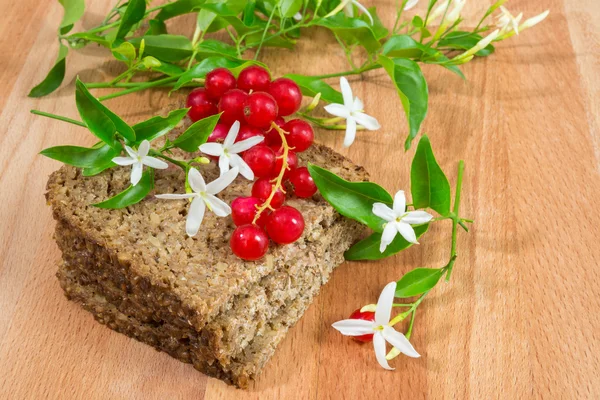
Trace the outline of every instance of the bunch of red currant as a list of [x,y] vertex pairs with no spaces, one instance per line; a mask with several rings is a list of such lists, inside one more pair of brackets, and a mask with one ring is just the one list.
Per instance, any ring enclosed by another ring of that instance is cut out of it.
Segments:
[[302,95],[296,83],[287,78],[279,78],[272,81],[269,72],[260,66],[250,66],[241,71],[237,79],[228,69],[218,68],[207,74],[204,88],[197,88],[190,93],[187,100],[190,118],[194,121],[222,112],[218,123],[207,142],[222,142],[227,135],[230,127],[235,121],[240,121],[241,127],[236,141],[241,141],[257,135],[265,136],[264,141],[243,153],[243,158],[258,179],[253,184],[250,197],[238,197],[231,204],[233,221],[237,227],[231,236],[230,245],[234,254],[245,260],[258,260],[268,251],[269,239],[278,244],[288,244],[297,240],[302,234],[305,224],[302,214],[295,208],[283,205],[286,198],[286,180],[290,183],[293,193],[299,198],[309,198],[318,190],[306,167],[298,167],[297,153],[307,150],[313,144],[314,134],[312,127],[305,120],[293,119],[286,121],[282,118],[292,115],[301,107]]

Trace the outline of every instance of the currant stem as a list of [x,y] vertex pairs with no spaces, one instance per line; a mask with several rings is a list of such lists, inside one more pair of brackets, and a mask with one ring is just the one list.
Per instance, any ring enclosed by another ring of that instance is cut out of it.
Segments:
[[275,182],[272,186],[271,192],[269,196],[264,203],[257,207],[257,211],[252,222],[255,225],[263,212],[267,209],[273,209],[271,203],[278,189],[285,193],[283,186],[283,178],[285,173],[288,168],[288,154],[290,149],[285,136],[287,132],[286,132],[281,128],[273,121],[271,124],[272,129],[275,129],[279,134],[282,141],[282,145],[283,151],[281,156],[282,158],[282,166],[278,176],[275,180]]
[[452,221],[452,239],[450,259],[447,268],[446,281],[449,281],[454,264],[457,254],[456,250],[457,244],[457,235],[458,225],[460,220],[459,216],[459,210],[461,198],[461,194],[462,184],[464,169],[464,161],[460,160],[458,167],[458,173],[455,194],[454,206],[453,210]]
[[49,118],[58,120],[72,124],[83,127],[88,127],[85,123],[65,117],[58,115],[45,112],[37,110],[30,110],[31,113],[37,115],[43,116]]

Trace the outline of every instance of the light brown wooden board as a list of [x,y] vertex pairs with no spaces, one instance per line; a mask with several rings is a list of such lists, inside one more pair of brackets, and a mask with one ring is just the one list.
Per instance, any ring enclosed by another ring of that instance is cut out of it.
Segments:
[[[75,117],[73,79],[77,72],[85,80],[101,80],[120,71],[103,50],[88,48],[69,55],[67,86],[43,100],[25,97],[30,88],[44,76],[56,55],[55,31],[62,13],[55,1],[24,0],[19,2],[2,1],[0,21],[0,286],[0,398],[19,399],[187,398],[202,399],[239,398],[249,399],[466,398],[524,398],[600,398],[600,290],[598,286],[600,275],[600,82],[600,4],[595,0],[512,0],[511,9],[524,11],[527,16],[551,8],[551,16],[541,25],[512,40],[499,45],[496,55],[465,65],[466,82],[438,67],[424,68],[430,87],[430,110],[422,131],[429,134],[439,161],[454,183],[456,162],[464,158],[467,167],[463,191],[463,215],[477,220],[469,234],[460,233],[459,256],[451,282],[437,287],[418,312],[412,341],[423,357],[417,360],[399,356],[393,373],[378,368],[371,347],[348,340],[329,327],[332,322],[346,317],[355,307],[374,302],[383,285],[417,266],[437,267],[445,263],[449,249],[449,225],[435,226],[419,245],[391,259],[375,263],[348,263],[338,269],[299,323],[290,332],[256,384],[246,393],[199,374],[193,368],[94,322],[88,313],[66,301],[54,275],[60,254],[52,239],[54,224],[43,197],[46,178],[59,164],[36,155],[44,147],[66,143],[89,145],[94,139],[82,129],[28,114],[31,107]],[[408,170],[414,149],[406,154],[401,148],[407,128],[398,97],[382,70],[351,79],[352,87],[383,126],[379,132],[360,133],[350,150],[341,150],[342,135],[319,131],[318,140],[339,150],[372,172],[373,179],[392,191],[409,188]],[[289,72],[312,74],[331,72],[346,68],[344,56],[326,31],[316,31],[300,41],[297,52],[264,49],[264,59],[278,75]],[[184,96],[167,97],[163,90],[112,100],[107,104],[134,123]],[[109,1],[89,1],[83,27],[95,25],[110,7]],[[387,25],[392,22],[394,1],[364,2],[377,5]],[[467,5],[469,22],[487,7],[486,1]]]

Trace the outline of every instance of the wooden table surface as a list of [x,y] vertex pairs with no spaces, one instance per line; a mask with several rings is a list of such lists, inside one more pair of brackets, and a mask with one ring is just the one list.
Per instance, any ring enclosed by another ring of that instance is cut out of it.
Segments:
[[[74,77],[78,72],[84,81],[105,79],[119,71],[106,52],[92,47],[69,54],[67,85],[47,98],[31,99],[25,95],[43,77],[56,56],[55,31],[62,13],[55,0],[2,1],[0,21],[0,320],[0,399],[164,399],[181,398],[308,399],[433,398],[459,399],[524,398],[581,399],[600,398],[600,104],[600,6],[597,0],[512,0],[510,9],[524,11],[527,17],[551,8],[550,17],[542,24],[499,46],[496,55],[465,65],[466,82],[439,67],[424,68],[430,89],[430,110],[422,131],[428,132],[441,165],[454,182],[457,160],[466,160],[462,213],[477,220],[469,234],[460,233],[459,257],[450,283],[438,286],[417,315],[412,342],[423,357],[415,360],[399,356],[393,373],[377,367],[371,345],[361,346],[329,327],[357,307],[375,301],[382,286],[418,266],[440,267],[448,257],[450,225],[438,224],[417,247],[378,263],[347,263],[338,269],[299,323],[289,333],[255,385],[248,391],[238,390],[203,375],[186,365],[94,322],[92,316],[65,299],[54,275],[61,255],[52,239],[54,223],[43,196],[46,178],[60,164],[37,155],[42,148],[66,143],[90,145],[94,138],[80,128],[29,114],[31,108],[77,117],[74,101]],[[360,133],[357,142],[348,150],[341,149],[342,135],[319,131],[318,138],[368,168],[375,180],[391,191],[409,188],[409,167],[413,152],[402,151],[406,125],[398,97],[382,70],[351,79],[354,90],[383,125],[379,132]],[[296,52],[265,50],[264,59],[278,75],[288,72],[313,74],[337,71],[346,66],[344,56],[326,31],[316,31],[300,42]],[[107,104],[133,123],[146,117],[184,95],[169,99],[162,90],[110,100]],[[82,25],[89,28],[101,20],[112,1],[90,1]],[[376,2],[388,25],[392,22],[394,1]],[[470,1],[467,17],[483,12],[487,5]]]

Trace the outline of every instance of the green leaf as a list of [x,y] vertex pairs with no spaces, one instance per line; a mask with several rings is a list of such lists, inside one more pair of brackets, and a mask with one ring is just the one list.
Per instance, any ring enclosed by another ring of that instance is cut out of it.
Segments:
[[281,36],[278,36],[263,40],[263,32],[257,32],[246,36],[246,45],[249,47],[254,47],[258,46],[262,42],[262,47],[273,47],[290,49],[294,48],[296,41],[292,39]]
[[116,34],[115,43],[120,44],[121,42],[136,24],[144,18],[146,9],[146,4],[145,0],[128,0],[127,6],[123,15],[122,15],[120,24]]
[[369,182],[349,182],[338,176],[334,173],[312,164],[308,164],[308,168],[309,172],[324,199],[336,209],[342,215],[360,222],[368,226],[372,229],[378,232],[382,232],[382,224],[386,222],[372,213],[373,204],[378,202],[390,205],[393,201],[392,196],[384,189],[375,183]]
[[68,40],[69,44],[71,48],[77,49],[81,48],[85,46],[90,42],[96,43],[104,47],[110,48],[110,41],[104,36],[92,33],[82,32],[77,32],[66,37],[65,39]]
[[104,164],[93,167],[85,168],[82,169],[82,175],[86,177],[93,176],[97,175],[106,170],[115,166],[116,166],[116,164],[109,160]]
[[[483,37],[480,35],[475,33],[460,31],[456,31],[448,34],[438,42],[438,47],[448,48],[456,50],[467,50],[473,48]],[[494,46],[491,44],[474,54],[477,56],[484,57],[491,55],[495,50]]]
[[130,186],[122,192],[102,202],[94,204],[93,205],[100,208],[109,209],[120,209],[137,203],[144,199],[152,190],[154,187],[154,176],[153,169],[149,168],[143,173],[141,180],[134,186]]
[[59,29],[60,34],[64,35],[70,31],[75,23],[83,16],[85,9],[85,0],[59,0],[59,2],[62,6],[64,10],[64,13]]
[[148,21],[149,25],[149,28],[145,35],[154,35],[154,36],[163,34],[167,34],[167,28],[165,23],[161,20],[156,19],[152,19]]
[[187,108],[172,110],[167,117],[156,116],[136,124],[133,127],[138,142],[145,140],[152,141],[159,137],[164,135],[176,127],[185,116],[188,110]]
[[349,42],[355,41],[359,43],[370,53],[378,50],[381,46],[369,24],[366,22],[358,18],[348,18],[340,13],[325,19],[318,20],[316,24],[330,29],[343,39]]
[[179,0],[169,4],[163,8],[161,10],[156,16],[156,20],[164,21],[175,17],[180,15],[187,14],[199,9],[202,4],[205,3],[205,0]]
[[415,28],[423,28],[425,25],[423,20],[420,16],[416,15],[415,15],[412,20],[411,23]]
[[214,129],[219,119],[220,114],[217,114],[197,121],[187,128],[187,130],[174,140],[172,144],[177,147],[185,151],[190,152],[198,151],[198,147],[205,142]]
[[411,167],[411,190],[413,205],[415,209],[425,208],[429,207],[443,216],[448,216],[450,213],[451,194],[449,182],[436,160],[432,150],[431,144],[427,136],[423,136],[419,142]]
[[[437,50],[422,44],[416,41],[411,37],[407,35],[394,35],[382,46],[382,54],[391,57],[416,59],[425,63],[430,62],[439,63],[450,60],[444,54]],[[446,68],[455,73],[464,79],[465,77],[456,65],[447,65],[441,64]]]
[[237,78],[240,71],[250,65],[258,65],[265,66],[261,62],[243,60],[221,57],[209,57],[194,65],[191,69],[180,76],[173,88],[173,91],[177,90],[194,79],[203,78],[207,75],[206,74],[216,68],[221,67],[229,69]]
[[200,43],[197,47],[198,51],[198,57],[204,58],[217,55],[218,56],[223,56],[231,58],[237,58],[237,52],[236,48],[228,44],[218,40],[210,39],[206,39]]
[[403,276],[397,283],[395,297],[406,298],[419,295],[433,288],[437,284],[443,273],[443,269],[416,268]]
[[391,78],[397,89],[409,124],[409,134],[405,144],[405,149],[409,149],[412,141],[418,133],[427,113],[428,103],[428,89],[427,84],[420,68],[417,63],[411,60],[402,58],[389,58],[381,54],[378,60]]
[[[229,2],[222,2],[218,3],[206,3],[200,6],[201,9],[211,12],[232,26],[236,32],[240,35],[248,33],[259,24],[260,20],[255,21],[253,25],[249,26],[244,23],[238,16],[242,10],[237,7],[233,7]],[[261,25],[265,25],[263,21]]]
[[119,117],[111,111],[99,101],[89,92],[84,83],[77,78],[76,83],[76,104],[81,117],[92,133],[106,143],[114,147],[114,135],[115,131],[119,133],[129,142],[135,142],[135,133],[133,129]]
[[209,29],[215,20],[217,16],[216,14],[208,10],[202,9],[197,14],[197,19],[196,24],[199,31],[209,31]]
[[118,60],[126,62],[129,66],[136,58],[136,49],[131,43],[127,42],[123,42],[118,46],[111,49],[113,54]]
[[378,15],[376,7],[371,7],[367,9],[371,15],[373,19],[373,24],[371,25],[370,21],[367,15],[363,13],[360,15],[360,19],[369,24],[377,40],[380,40],[388,36],[389,31],[383,24]]
[[[345,260],[376,260],[385,258],[393,255],[413,245],[404,239],[401,235],[397,234],[394,240],[387,247],[382,254],[379,249],[381,240],[381,233],[376,232],[365,239],[357,243],[344,253]],[[427,231],[429,224],[419,225],[414,227],[417,239],[423,235]]]
[[145,43],[145,51],[146,53],[155,57],[162,61],[172,62],[176,62],[190,57],[193,51],[191,42],[187,37],[179,35],[164,34],[160,35],[148,35],[141,37],[129,39],[129,42],[133,44],[136,48],[139,47],[141,40],[144,39]]
[[30,97],[42,97],[56,90],[61,84],[64,79],[66,67],[66,56],[69,48],[60,43],[59,52],[57,59],[54,65],[42,82],[32,88],[28,95]]
[[299,12],[303,4],[303,0],[279,0],[279,8],[281,12],[281,16],[287,18],[292,18],[295,14]]
[[296,82],[304,95],[314,97],[317,93],[321,93],[321,98],[331,103],[343,104],[343,98],[341,93],[334,89],[328,84],[322,80],[308,76],[292,74],[288,74],[283,76]]
[[58,146],[45,149],[40,152],[40,154],[52,159],[62,162],[66,164],[81,168],[91,168],[100,165],[105,164],[120,153],[120,149],[115,149],[107,145],[104,145],[98,148],[88,148],[76,146],[68,146]]
[[255,15],[256,1],[252,0],[251,1],[247,1],[247,3],[244,9],[242,21],[245,25],[250,26],[254,24],[255,20]]

